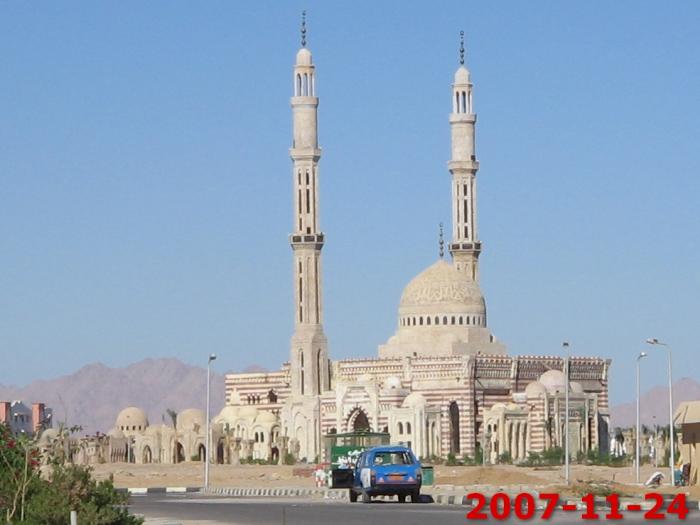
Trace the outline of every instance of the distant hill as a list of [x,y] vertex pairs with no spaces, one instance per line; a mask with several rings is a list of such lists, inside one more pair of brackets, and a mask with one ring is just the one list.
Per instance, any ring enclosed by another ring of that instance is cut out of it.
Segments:
[[[655,424],[668,425],[668,387],[656,386],[640,396],[640,422],[650,426]],[[700,382],[690,378],[683,378],[674,384],[674,411],[681,402],[695,400],[700,400]],[[611,407],[611,421],[612,427],[628,427],[636,425],[636,401],[629,403],[622,404]]]
[[[72,374],[48,380],[39,380],[22,387],[0,385],[0,400],[11,400],[20,399],[27,402],[43,402],[54,410],[54,420],[82,426],[85,433],[106,432],[111,429],[118,413],[122,408],[132,405],[143,408],[147,412],[150,423],[160,423],[167,408],[178,411],[188,408],[198,408],[204,410],[206,394],[206,372],[204,368],[189,365],[173,358],[147,359],[123,368],[110,368],[100,363],[87,365]],[[224,375],[212,374],[212,413],[217,414],[224,405]],[[169,421],[166,414],[164,421]]]

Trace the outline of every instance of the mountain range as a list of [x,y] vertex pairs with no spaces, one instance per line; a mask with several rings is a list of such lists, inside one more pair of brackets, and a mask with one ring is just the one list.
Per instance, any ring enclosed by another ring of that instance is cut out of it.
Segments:
[[[160,358],[144,360],[122,368],[111,368],[99,363],[84,366],[72,374],[52,379],[35,381],[23,387],[0,385],[0,401],[22,400],[28,403],[43,402],[54,410],[54,421],[81,426],[84,433],[106,432],[111,429],[119,411],[128,406],[138,406],[145,410],[151,423],[170,422],[166,412],[169,408],[178,411],[188,408],[204,409],[206,393],[206,372],[204,368],[186,364],[175,358]],[[640,400],[641,422],[647,425],[668,424],[668,388],[657,386],[643,394]],[[690,378],[681,378],[674,386],[674,406],[683,401],[700,399],[700,383]],[[612,427],[625,427],[635,425],[636,404],[632,402],[611,406]],[[212,374],[211,407],[213,414],[217,414],[224,405],[224,375]],[[260,372],[266,370],[254,364],[243,372]]]

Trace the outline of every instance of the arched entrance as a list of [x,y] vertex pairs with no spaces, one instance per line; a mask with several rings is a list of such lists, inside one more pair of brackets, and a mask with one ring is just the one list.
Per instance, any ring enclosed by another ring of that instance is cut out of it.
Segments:
[[185,455],[183,446],[179,441],[175,443],[175,444],[173,452],[173,463],[177,464],[183,462],[185,459]]
[[460,451],[460,435],[459,412],[458,404],[454,401],[449,404],[450,430],[450,452],[457,455]]
[[370,431],[371,429],[369,421],[366,413],[360,408],[356,408],[350,415],[348,419],[348,428],[354,431]]
[[218,445],[217,443],[216,462],[218,464],[223,464],[224,462],[224,444],[223,440],[219,440]]
[[206,450],[204,444],[199,444],[198,449],[197,460],[201,462],[205,460],[206,456]]
[[145,464],[150,464],[152,461],[152,452],[149,446],[147,445],[146,445],[143,450],[142,455],[142,462]]

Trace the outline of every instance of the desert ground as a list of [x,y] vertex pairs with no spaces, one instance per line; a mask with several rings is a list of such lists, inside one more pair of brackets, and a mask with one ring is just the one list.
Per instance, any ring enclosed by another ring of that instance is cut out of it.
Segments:
[[[563,467],[520,467],[509,465],[498,465],[482,467],[450,466],[436,465],[434,489],[453,490],[457,492],[472,489],[486,491],[499,489],[512,491],[545,489],[561,493],[582,494],[597,486],[606,486],[617,492],[631,495],[646,492],[644,488],[634,484],[634,471],[632,467],[604,467],[571,465],[572,486],[568,490],[563,487]],[[113,463],[94,465],[94,474],[97,479],[106,479],[112,476],[116,487],[199,487],[203,485],[203,465],[199,463],[185,463],[174,465]],[[313,466],[210,465],[210,486],[215,487],[244,487],[248,488],[277,487],[314,487]],[[645,465],[641,471],[641,477],[644,481],[656,470],[666,473],[668,469],[657,469]],[[657,491],[663,492],[673,490],[666,486]]]

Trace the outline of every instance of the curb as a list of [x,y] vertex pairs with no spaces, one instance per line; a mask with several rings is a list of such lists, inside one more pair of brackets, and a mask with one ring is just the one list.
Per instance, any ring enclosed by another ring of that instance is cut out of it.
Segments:
[[151,487],[147,488],[133,487],[127,488],[118,488],[114,490],[119,493],[127,493],[131,495],[161,494],[178,494],[199,492],[203,490],[199,487]]
[[[131,487],[129,488],[117,488],[117,492],[133,495],[202,493],[207,494],[234,497],[315,497],[330,500],[349,500],[347,489],[295,488],[284,487],[274,488],[211,488],[207,490],[200,487],[153,487],[147,488]],[[424,502],[442,505],[455,505],[471,507],[473,502],[464,495],[449,493],[424,493],[420,496]],[[621,509],[630,504],[638,504],[644,512],[653,506],[653,501],[625,498],[620,500]],[[561,499],[559,504],[575,505],[578,510],[585,510],[586,506],[580,500],[566,499]],[[687,499],[686,503],[689,510],[700,510],[700,501]],[[597,508],[609,508],[609,504],[606,499],[597,497],[595,501]],[[539,493],[529,492],[537,502],[536,506],[537,510],[541,510],[545,507],[539,501]],[[383,501],[393,501],[395,496],[378,496],[374,498]],[[486,505],[490,504],[493,494],[485,495]],[[504,492],[513,500],[519,493]],[[669,498],[665,498],[667,503],[666,508],[670,502]]]

